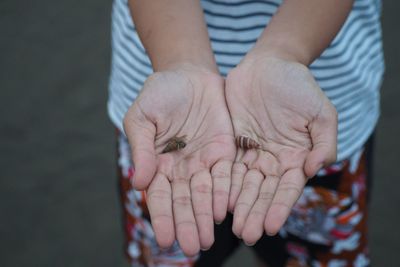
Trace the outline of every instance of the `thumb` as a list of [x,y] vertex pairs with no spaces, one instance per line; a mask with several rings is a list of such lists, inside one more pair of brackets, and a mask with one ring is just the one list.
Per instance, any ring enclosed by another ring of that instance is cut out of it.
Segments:
[[330,165],[336,161],[337,145],[337,113],[333,105],[328,101],[330,100],[326,99],[319,114],[312,122],[309,126],[309,132],[313,146],[311,151],[306,158],[304,167],[304,171],[307,177],[311,177],[315,176],[318,171],[323,167]]
[[156,170],[156,157],[154,143],[156,132],[156,128],[153,122],[148,119],[138,106],[135,103],[130,110],[126,113],[124,120],[124,131],[128,138],[132,153],[132,157],[135,170],[134,176],[131,182],[134,188],[138,190],[143,190],[147,189],[155,174]]

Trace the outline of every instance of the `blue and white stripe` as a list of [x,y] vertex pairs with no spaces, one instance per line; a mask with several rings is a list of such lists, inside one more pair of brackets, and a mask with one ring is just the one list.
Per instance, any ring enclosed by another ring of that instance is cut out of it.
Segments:
[[[338,160],[346,159],[359,150],[373,131],[379,116],[379,91],[384,70],[380,19],[381,7],[381,0],[355,0],[353,8],[343,27],[331,44],[318,59],[314,61],[310,68],[320,86],[335,106],[339,115],[338,154]],[[243,57],[251,48],[282,2],[281,0],[201,0],[212,46],[220,72],[224,76],[234,67],[238,64]],[[150,61],[138,36],[132,21],[129,10],[127,0],[115,0],[113,5],[112,24],[112,63],[109,90],[108,112],[115,125],[122,131],[122,122],[124,115],[135,99],[147,77],[153,72]]]

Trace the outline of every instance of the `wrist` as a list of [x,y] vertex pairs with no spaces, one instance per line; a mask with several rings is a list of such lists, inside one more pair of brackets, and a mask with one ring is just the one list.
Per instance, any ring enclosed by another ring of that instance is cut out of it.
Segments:
[[218,71],[213,69],[213,67],[206,64],[200,63],[194,61],[188,60],[183,60],[181,61],[174,61],[164,65],[162,69],[157,70],[157,72],[181,72],[179,71],[188,72],[192,72],[215,76],[221,77]]
[[169,74],[174,73],[181,77],[185,77],[193,80],[194,81],[208,82],[218,84],[222,83],[223,85],[224,80],[222,76],[218,72],[211,70],[206,66],[202,64],[197,64],[191,61],[178,61],[180,62],[175,61],[174,63],[169,64],[166,68],[153,73],[152,76],[157,77],[161,75],[169,73]]
[[153,65],[154,72],[173,71],[182,70],[193,71],[197,71],[207,73],[211,73],[217,75],[219,75],[218,69],[216,65],[211,62],[196,60],[192,58],[178,58],[180,59],[175,58],[174,60],[168,60],[160,62],[155,66]]
[[214,73],[219,74],[217,66],[212,52],[210,48],[206,47],[201,47],[191,44],[187,44],[183,45],[178,45],[168,51],[159,51],[156,56],[150,56],[150,57],[154,71],[158,72],[162,71],[175,70],[181,68],[185,68],[200,69]]
[[303,46],[299,45],[287,44],[283,42],[273,41],[275,42],[267,42],[259,41],[253,48],[245,57],[249,59],[272,58],[276,58],[287,61],[301,64],[305,66],[309,66],[312,63],[313,59],[310,53]]

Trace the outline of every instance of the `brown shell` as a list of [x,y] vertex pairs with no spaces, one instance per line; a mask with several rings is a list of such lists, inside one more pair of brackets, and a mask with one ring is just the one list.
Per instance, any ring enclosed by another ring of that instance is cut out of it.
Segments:
[[185,140],[185,136],[181,137],[174,137],[170,139],[167,143],[166,147],[163,149],[161,153],[166,153],[182,149],[186,146]]
[[236,145],[238,148],[247,149],[256,149],[261,147],[259,143],[252,139],[252,138],[244,136],[239,136],[235,138]]

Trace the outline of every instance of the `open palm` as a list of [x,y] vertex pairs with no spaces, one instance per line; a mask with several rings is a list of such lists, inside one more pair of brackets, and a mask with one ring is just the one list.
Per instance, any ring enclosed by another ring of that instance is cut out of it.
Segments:
[[[127,113],[124,120],[124,127],[131,146],[135,168],[133,186],[140,190],[147,189],[147,203],[157,241],[161,247],[168,247],[177,239],[184,253],[188,255],[195,255],[201,249],[208,249],[214,242],[213,226],[215,221],[222,221],[226,214],[228,203],[230,184],[230,173],[236,150],[234,145],[233,130],[224,97],[224,81],[220,76],[192,68],[156,73],[149,77],[136,101]],[[186,145],[178,150],[162,153],[171,140],[177,137],[181,139]]]
[[337,115],[335,109],[318,86],[307,68],[300,64],[286,61],[276,58],[262,58],[253,60],[245,60],[229,74],[226,83],[226,98],[234,129],[235,136],[245,136],[251,138],[260,144],[260,149],[238,150],[232,173],[232,181],[229,204],[230,210],[234,211],[233,232],[243,238],[246,243],[253,244],[261,237],[264,231],[272,235],[277,233],[288,217],[293,206],[302,192],[308,177],[312,177],[323,166],[333,162],[336,158]]

